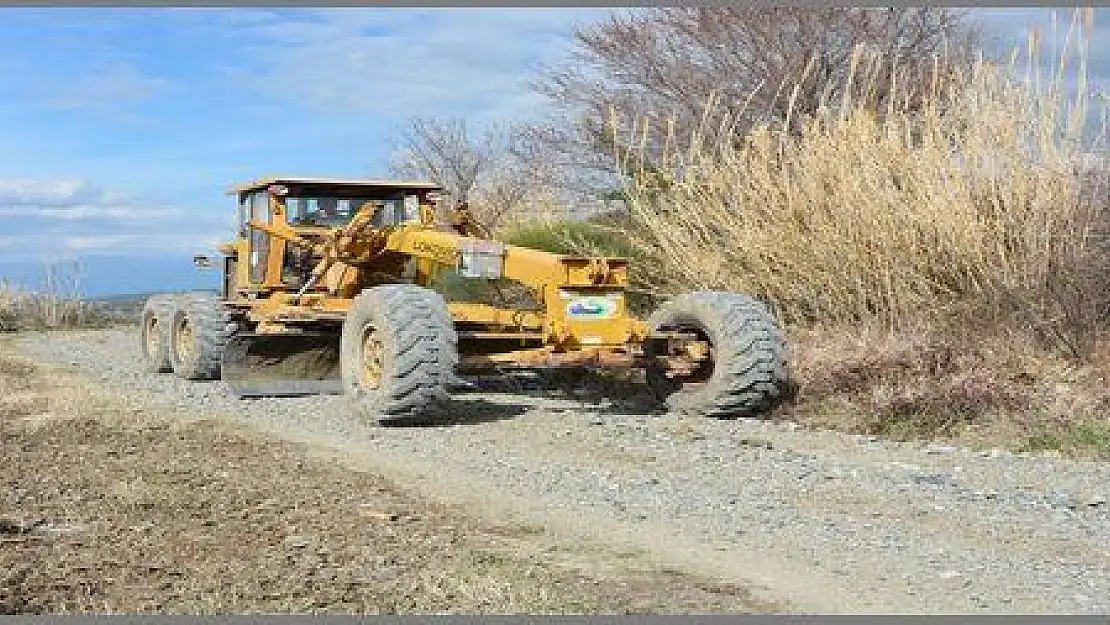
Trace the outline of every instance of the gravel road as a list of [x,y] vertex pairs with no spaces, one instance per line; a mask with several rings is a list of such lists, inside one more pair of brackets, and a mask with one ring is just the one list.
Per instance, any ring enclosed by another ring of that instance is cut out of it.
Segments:
[[618,551],[666,570],[684,571],[752,588],[758,598],[796,612],[843,613],[1109,613],[1110,597],[1110,466],[1050,457],[974,451],[933,444],[903,444],[754,420],[720,421],[653,414],[636,397],[614,402],[551,391],[463,394],[446,423],[432,427],[376,427],[355,420],[341,397],[237,400],[219,383],[193,383],[140,370],[137,332],[128,329],[26,335],[20,347],[36,359],[59,363],[101,381],[135,407],[234,421],[304,443],[355,468],[372,470],[442,502],[465,506],[472,514],[543,530],[544,536],[577,546],[586,559],[591,549]]

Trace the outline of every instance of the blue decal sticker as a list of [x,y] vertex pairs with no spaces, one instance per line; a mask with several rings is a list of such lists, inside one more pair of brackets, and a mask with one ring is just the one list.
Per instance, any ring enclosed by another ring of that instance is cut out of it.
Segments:
[[616,302],[611,299],[603,297],[583,297],[572,300],[568,305],[568,314],[572,317],[581,317],[604,318],[612,316],[615,312],[616,308]]

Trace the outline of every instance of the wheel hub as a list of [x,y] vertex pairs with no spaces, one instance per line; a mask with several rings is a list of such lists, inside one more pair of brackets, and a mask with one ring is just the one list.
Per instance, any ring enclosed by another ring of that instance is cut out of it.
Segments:
[[711,378],[716,360],[716,350],[703,330],[695,327],[683,327],[680,331],[696,335],[698,340],[684,344],[674,353],[670,354],[670,360],[667,373],[667,377],[686,385],[696,385],[703,384]]
[[152,318],[147,325],[146,343],[148,355],[151,357],[157,358],[161,352],[161,348],[160,325],[157,318]]
[[360,369],[360,382],[364,388],[376,389],[380,386],[384,368],[384,346],[377,333],[373,328],[368,328],[364,334],[362,344],[362,365]]
[[192,327],[187,318],[183,318],[177,328],[175,348],[179,361],[184,362],[188,361],[191,357],[194,350],[194,332]]

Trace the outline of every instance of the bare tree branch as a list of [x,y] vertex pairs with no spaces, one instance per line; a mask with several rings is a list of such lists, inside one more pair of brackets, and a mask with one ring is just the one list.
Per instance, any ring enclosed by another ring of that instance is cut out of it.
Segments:
[[510,145],[514,138],[514,129],[510,127],[491,126],[480,133],[472,133],[463,119],[412,118],[401,132],[390,165],[393,175],[426,178],[443,186],[453,204],[466,203],[475,219],[486,229],[495,230],[522,211],[530,210],[535,195],[542,193],[545,184],[535,165],[540,161],[525,162],[517,157]]
[[925,86],[937,75],[950,76],[949,68],[967,62],[980,34],[962,11],[946,8],[910,7],[873,8],[731,7],[669,7],[614,13],[606,21],[578,28],[569,60],[548,69],[532,84],[535,90],[548,97],[554,111],[549,120],[521,131],[518,149],[523,156],[541,157],[569,169],[563,176],[567,188],[596,191],[613,183],[614,136],[608,121],[613,111],[620,111],[622,124],[648,121],[659,127],[670,122],[678,139],[701,127],[707,103],[714,97],[716,113],[734,122],[725,130],[743,134],[753,123],[790,121],[794,126],[840,96],[835,86],[844,85],[856,46],[864,46],[884,61],[868,83],[866,96],[878,111],[886,105],[892,81]]

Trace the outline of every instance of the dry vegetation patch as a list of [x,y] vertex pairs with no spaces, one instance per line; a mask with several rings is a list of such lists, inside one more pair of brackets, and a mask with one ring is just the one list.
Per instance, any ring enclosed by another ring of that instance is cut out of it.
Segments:
[[95,302],[84,299],[77,293],[66,295],[50,290],[42,292],[30,290],[18,284],[0,279],[0,332],[86,327],[106,327],[130,320]]
[[951,328],[892,331],[852,329],[795,331],[794,356],[797,391],[792,402],[779,408],[776,416],[814,425],[905,440],[941,438],[963,440],[974,444],[1007,446],[1022,450],[1054,450],[1072,455],[1110,459],[1110,386],[1110,360],[1101,354],[1081,364],[1043,350],[1032,337],[1020,333],[994,334],[971,333]]

